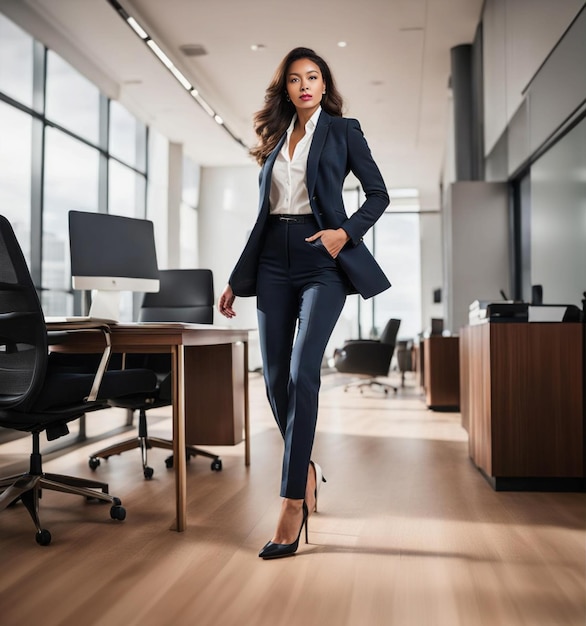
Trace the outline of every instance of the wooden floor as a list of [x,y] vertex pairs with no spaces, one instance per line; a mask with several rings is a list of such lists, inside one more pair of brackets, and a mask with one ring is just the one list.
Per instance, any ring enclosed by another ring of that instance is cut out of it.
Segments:
[[[125,523],[109,520],[109,507],[46,491],[42,500],[42,522],[53,534],[53,544],[42,548],[34,542],[34,528],[22,503],[0,513],[0,625],[5,626],[133,625],[154,626],[369,626],[584,625],[586,620],[586,494],[495,493],[468,460],[466,434],[459,425],[459,414],[429,412],[413,385],[388,398],[377,392],[344,391],[340,374],[324,376],[314,457],[322,466],[328,481],[320,495],[320,512],[310,517],[309,540],[293,558],[264,562],[257,557],[258,549],[271,537],[279,506],[280,438],[269,414],[260,378],[251,375],[252,465],[245,469],[242,445],[221,449],[224,471],[211,472],[208,459],[194,458],[188,466],[188,527],[182,535],[169,530],[174,514],[173,474],[163,465],[167,452],[153,449],[149,456],[156,473],[152,481],[143,480],[138,451],[109,459],[96,472],[122,500],[129,513]],[[90,476],[88,454],[107,441],[82,447],[46,462],[44,470]],[[0,470],[20,459],[29,446],[27,439],[0,446]],[[170,429],[170,415],[159,412],[150,434],[166,436]],[[124,415],[109,411],[88,416],[89,429],[99,419],[124,424]],[[128,432],[108,438],[107,443],[128,436]]]

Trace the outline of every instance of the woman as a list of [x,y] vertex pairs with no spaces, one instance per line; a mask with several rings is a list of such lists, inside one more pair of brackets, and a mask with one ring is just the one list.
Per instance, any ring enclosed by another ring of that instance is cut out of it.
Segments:
[[[228,318],[236,316],[233,305],[236,296],[256,296],[260,342],[267,396],[284,441],[281,490],[282,506],[274,537],[260,551],[259,556],[266,559],[289,556],[297,550],[300,535],[304,525],[307,540],[307,517],[316,509],[318,490],[323,478],[321,468],[310,460],[316,425],[321,364],[327,343],[344,305],[346,294],[359,292],[367,298],[391,286],[362,241],[363,236],[385,210],[389,200],[383,179],[372,157],[357,120],[342,118],[342,101],[327,63],[311,49],[297,47],[284,58],[266,92],[264,108],[255,115],[255,129],[259,142],[251,152],[261,166],[259,215],[243,251],[218,302],[219,312]],[[342,192],[344,181],[349,171],[353,172],[363,187],[367,200],[349,219],[343,205]]]

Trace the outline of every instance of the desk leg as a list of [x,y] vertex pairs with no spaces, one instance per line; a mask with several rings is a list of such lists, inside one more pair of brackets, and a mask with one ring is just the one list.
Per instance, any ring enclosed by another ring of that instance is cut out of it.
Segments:
[[245,454],[245,466],[250,466],[250,434],[249,411],[249,392],[248,369],[248,341],[244,341],[244,400],[245,404],[244,411],[245,411],[244,416]]
[[173,404],[172,408],[173,420],[173,463],[175,478],[176,508],[176,519],[175,530],[182,533],[186,527],[186,458],[185,435],[185,385],[184,346],[180,345],[172,347],[172,364]]

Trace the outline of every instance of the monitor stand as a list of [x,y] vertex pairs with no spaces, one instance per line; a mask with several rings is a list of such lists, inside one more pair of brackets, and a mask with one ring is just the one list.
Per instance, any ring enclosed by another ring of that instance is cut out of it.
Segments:
[[107,320],[113,322],[118,322],[120,317],[120,291],[108,290],[92,290],[92,296],[89,314],[90,318]]

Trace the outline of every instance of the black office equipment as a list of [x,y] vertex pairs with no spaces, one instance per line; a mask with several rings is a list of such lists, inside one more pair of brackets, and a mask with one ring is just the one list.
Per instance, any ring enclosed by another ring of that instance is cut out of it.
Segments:
[[531,304],[534,305],[543,305],[543,285],[532,285],[532,289]]
[[159,282],[153,223],[148,220],[129,218],[111,214],[69,211],[69,230],[72,285],[74,289],[92,290],[92,300],[89,315],[95,318],[119,320],[119,295],[121,291],[148,292],[158,292]]

